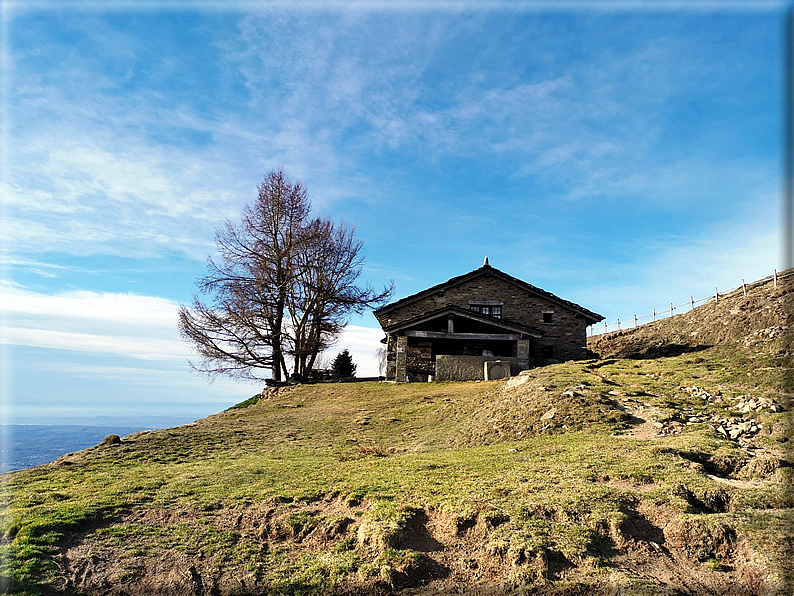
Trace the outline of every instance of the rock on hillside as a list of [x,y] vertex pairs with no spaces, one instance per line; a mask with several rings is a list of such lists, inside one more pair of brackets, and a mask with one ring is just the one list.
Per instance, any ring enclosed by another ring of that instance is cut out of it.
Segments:
[[725,296],[720,296],[718,302],[711,301],[690,311],[678,314],[672,317],[637,327],[588,338],[588,349],[601,358],[644,358],[675,355],[719,344],[738,342],[750,347],[759,342],[787,334],[792,320],[791,296],[794,289],[794,268],[778,274],[777,288],[771,279],[748,284],[746,296],[741,288]]

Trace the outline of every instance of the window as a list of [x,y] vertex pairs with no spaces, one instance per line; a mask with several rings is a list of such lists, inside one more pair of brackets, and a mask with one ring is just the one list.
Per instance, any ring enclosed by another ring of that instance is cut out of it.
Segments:
[[553,346],[541,346],[540,349],[542,358],[553,358]]
[[543,323],[553,323],[553,315],[554,313],[550,311],[545,311],[542,313],[543,317]]
[[471,301],[470,303],[470,311],[476,312],[496,318],[501,318],[502,314],[502,303],[493,301],[479,301],[481,302]]

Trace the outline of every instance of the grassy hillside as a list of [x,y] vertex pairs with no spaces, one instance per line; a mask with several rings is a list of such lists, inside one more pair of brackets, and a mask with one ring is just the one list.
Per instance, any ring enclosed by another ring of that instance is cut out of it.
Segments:
[[654,325],[593,340],[591,349],[607,358],[551,366],[527,372],[509,382],[413,384],[321,384],[271,390],[230,410],[186,426],[132,435],[66,456],[49,465],[3,475],[2,576],[8,593],[125,594],[505,594],[790,594],[794,580],[789,409],[791,357],[786,304],[791,285],[781,282],[776,290],[768,284]]

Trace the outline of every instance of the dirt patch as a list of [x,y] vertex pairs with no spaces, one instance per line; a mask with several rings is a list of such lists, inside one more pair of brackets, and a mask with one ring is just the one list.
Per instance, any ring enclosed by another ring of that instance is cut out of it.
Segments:
[[625,593],[712,594],[716,595],[765,594],[775,591],[767,584],[764,570],[751,560],[750,552],[734,530],[725,523],[707,521],[696,516],[681,517],[673,508],[656,506],[649,502],[641,502],[636,509],[626,509],[624,520],[609,533],[617,551],[610,561],[610,566],[614,571],[607,574],[607,580],[599,579],[596,583],[606,590],[608,586],[627,582],[627,576],[650,579],[657,588],[652,591],[643,590],[640,581]]
[[470,581],[496,584],[505,570],[479,551],[475,537],[481,532],[476,523],[432,510],[417,509],[393,534],[380,542],[360,539],[370,503],[352,504],[345,499],[335,498],[309,504],[257,503],[249,506],[211,511],[154,508],[122,515],[71,537],[62,546],[62,583],[52,592],[61,594],[122,595],[164,594],[195,595],[230,593],[266,594],[279,592],[266,578],[264,569],[247,568],[217,555],[207,543],[226,540],[226,547],[250,557],[259,551],[261,559],[272,566],[274,554],[285,551],[284,571],[303,558],[324,557],[333,552],[348,552],[366,565],[353,572],[332,590],[339,594],[359,594],[384,593],[397,589],[419,588],[433,582],[448,586],[468,585]]
[[[192,596],[234,593],[257,594],[281,593],[265,570],[221,557],[205,543],[226,538],[240,552],[273,566],[283,555],[285,572],[299,573],[306,561],[317,561],[343,551],[360,562],[330,589],[317,592],[340,595],[386,594],[397,591],[407,594],[507,594],[531,585],[535,594],[598,594],[641,593],[637,578],[644,578],[669,594],[767,594],[764,571],[752,561],[740,535],[726,523],[699,516],[681,516],[676,510],[643,500],[622,510],[622,518],[605,528],[587,556],[570,556],[554,550],[536,551],[518,543],[501,547],[491,539],[495,532],[510,530],[510,518],[497,519],[488,507],[461,517],[433,509],[412,509],[390,537],[379,543],[361,538],[371,504],[353,505],[340,497],[311,503],[261,503],[209,512],[203,511],[153,509],[124,515],[73,538],[63,546],[62,582],[53,593],[115,596],[153,594]],[[197,532],[193,548],[189,539],[175,543],[174,532]],[[593,563],[608,560],[606,568]]]
[[402,548],[424,553],[437,552],[444,550],[444,544],[435,538],[432,529],[438,529],[439,524],[436,522],[433,528],[429,527],[429,518],[427,514],[424,510],[419,510],[416,514],[409,519],[402,530],[402,537],[400,545]]
[[626,411],[628,415],[627,422],[628,429],[614,435],[620,437],[641,440],[647,440],[662,437],[671,434],[671,430],[658,421],[661,418],[666,417],[666,414],[658,408],[651,406],[640,406],[636,408],[627,408]]
[[263,564],[271,551],[288,548],[296,555],[314,552],[319,553],[336,545],[347,536],[355,517],[366,510],[366,506],[353,507],[343,499],[336,498],[313,504],[258,503],[244,507],[203,511],[180,508],[168,509],[152,508],[118,516],[82,533],[73,535],[62,546],[62,568],[64,580],[55,592],[64,594],[121,595],[155,594],[196,595],[230,593],[268,594],[272,587],[263,581],[263,569],[254,565],[241,565],[241,561],[259,558]]

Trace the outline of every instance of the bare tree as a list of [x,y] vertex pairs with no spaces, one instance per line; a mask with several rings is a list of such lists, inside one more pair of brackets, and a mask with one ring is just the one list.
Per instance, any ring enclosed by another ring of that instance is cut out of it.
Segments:
[[195,296],[192,308],[180,306],[179,325],[182,336],[195,347],[201,359],[200,364],[190,363],[194,368],[212,377],[222,374],[245,379],[257,379],[255,369],[270,369],[273,379],[280,380],[287,369],[282,347],[285,308],[295,280],[293,262],[304,241],[304,229],[311,210],[306,191],[300,182],[292,184],[280,169],[269,173],[258,187],[258,195],[254,203],[245,207],[240,224],[228,222],[215,233],[220,263],[208,258],[208,273],[199,283],[199,291],[212,300],[208,305]]
[[349,315],[381,303],[392,293],[392,286],[376,293],[369,287],[359,288],[356,283],[363,265],[362,242],[354,237],[354,229],[344,224],[336,226],[329,220],[309,217],[311,208],[306,191],[301,182],[291,183],[281,170],[270,172],[259,186],[257,200],[245,208],[239,225],[228,222],[215,233],[220,263],[208,258],[208,274],[198,283],[199,291],[209,300],[205,302],[195,295],[192,307],[179,306],[179,327],[182,335],[197,351],[201,361],[190,365],[212,378],[221,374],[244,379],[261,379],[256,370],[268,369],[276,382],[289,376],[288,359],[292,360],[294,376],[305,380],[319,352],[330,344],[346,325]]
[[380,292],[373,290],[370,286],[360,287],[357,282],[364,264],[363,242],[355,237],[355,228],[343,222],[337,225],[327,219],[317,218],[307,227],[306,244],[298,255],[295,270],[298,281],[287,307],[291,318],[291,355],[293,359],[293,376],[305,380],[318,354],[332,344],[346,325],[351,314],[359,314],[368,308],[381,304],[393,293],[393,285],[385,287]]

